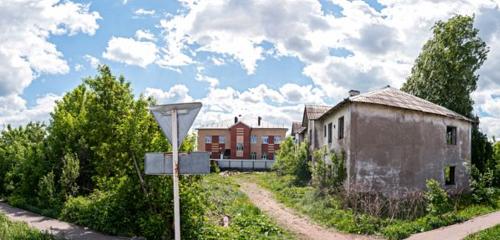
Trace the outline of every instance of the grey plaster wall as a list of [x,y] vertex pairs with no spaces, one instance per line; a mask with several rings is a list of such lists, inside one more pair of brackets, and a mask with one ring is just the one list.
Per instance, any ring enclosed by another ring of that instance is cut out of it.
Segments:
[[[364,103],[349,103],[351,120],[350,127],[350,147],[349,162],[350,182],[374,190],[393,193],[403,190],[424,190],[426,179],[435,179],[444,185],[444,168],[449,165],[455,166],[455,185],[443,186],[450,190],[469,189],[469,173],[471,153],[471,126],[470,122],[425,113]],[[446,126],[457,126],[457,145],[449,145],[446,141]]]

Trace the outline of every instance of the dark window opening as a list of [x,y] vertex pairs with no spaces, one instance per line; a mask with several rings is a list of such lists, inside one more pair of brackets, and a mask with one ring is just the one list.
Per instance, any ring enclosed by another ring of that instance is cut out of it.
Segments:
[[332,123],[329,123],[328,126],[328,143],[332,143]]
[[452,126],[447,126],[447,130],[446,135],[447,144],[452,145],[456,145],[457,139],[457,128]]
[[455,166],[446,166],[444,170],[445,181],[445,185],[454,185],[455,183]]
[[344,137],[344,117],[340,117],[338,120],[338,127],[339,125],[338,132],[338,139],[343,139]]
[[328,126],[324,125],[324,137],[328,136],[327,135],[327,127]]

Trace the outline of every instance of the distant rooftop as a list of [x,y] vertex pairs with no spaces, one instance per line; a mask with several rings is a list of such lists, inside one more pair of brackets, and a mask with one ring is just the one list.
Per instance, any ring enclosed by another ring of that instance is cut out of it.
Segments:
[[305,105],[305,110],[308,119],[313,120],[318,118],[327,111],[331,108],[331,106],[319,105]]
[[[238,117],[238,122],[241,122],[247,125],[252,128],[281,128],[288,129],[285,121],[280,122],[278,121],[273,122],[271,121],[267,121],[262,118],[261,120],[260,127],[258,124],[258,117],[242,116],[244,117]],[[235,124],[234,119],[234,118],[231,119],[208,123],[199,126],[197,129],[223,129],[228,128],[234,125]]]
[[301,122],[292,122],[292,127],[291,132],[293,135],[299,133],[300,133],[306,128],[304,127],[303,127]]
[[406,109],[435,114],[449,117],[468,121],[472,121],[472,120],[462,115],[448,109],[444,107],[407,93],[395,88],[388,86],[387,87],[347,98],[323,114],[325,115],[341,106],[342,105],[347,102],[358,102],[382,105]]

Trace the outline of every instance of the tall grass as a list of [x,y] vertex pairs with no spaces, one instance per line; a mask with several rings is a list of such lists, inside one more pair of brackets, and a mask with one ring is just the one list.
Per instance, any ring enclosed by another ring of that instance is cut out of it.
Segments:
[[26,239],[33,240],[54,240],[55,238],[48,233],[44,233],[34,229],[30,228],[27,224],[19,222],[14,222],[9,220],[4,214],[0,214],[0,239],[3,240],[28,240]]

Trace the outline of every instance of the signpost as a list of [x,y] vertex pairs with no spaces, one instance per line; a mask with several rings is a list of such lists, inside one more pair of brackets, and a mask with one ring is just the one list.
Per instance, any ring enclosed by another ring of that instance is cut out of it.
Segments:
[[[198,102],[186,103],[159,105],[151,107],[150,110],[167,138],[172,144],[172,155],[161,153],[147,153],[145,159],[145,170],[146,174],[155,175],[173,175],[174,209],[174,218],[175,240],[180,240],[180,211],[179,188],[179,174],[205,174],[210,172],[209,165],[209,157],[208,153],[194,153],[181,155],[181,164],[179,164],[179,155],[178,150],[179,146],[183,141],[201,108],[202,104]],[[167,167],[171,164],[172,167]]]

